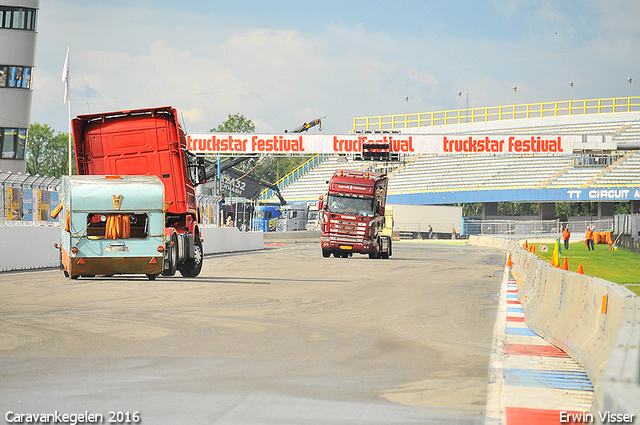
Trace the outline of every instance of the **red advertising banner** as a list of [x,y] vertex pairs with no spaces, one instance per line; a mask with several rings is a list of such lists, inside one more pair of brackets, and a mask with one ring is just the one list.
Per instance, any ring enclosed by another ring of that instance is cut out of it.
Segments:
[[[425,135],[418,134],[410,135],[397,133],[330,135],[304,135],[291,133],[275,134],[214,133],[187,135],[188,150],[194,153],[261,153],[284,154],[347,154],[362,153],[364,144],[368,145],[378,143],[388,145],[391,152],[401,154],[472,154],[476,153],[505,154],[538,154],[542,155],[571,154],[574,144],[583,142],[583,135],[566,135],[562,136],[540,135]],[[602,136],[589,136],[589,141],[602,141]],[[607,136],[609,142],[611,137]]]

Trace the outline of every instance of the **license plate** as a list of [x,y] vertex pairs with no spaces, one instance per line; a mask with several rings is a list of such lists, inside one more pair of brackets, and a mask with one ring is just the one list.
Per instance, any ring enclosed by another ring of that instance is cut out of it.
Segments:
[[127,246],[106,246],[105,248],[105,252],[129,252],[129,247]]
[[351,246],[343,245],[339,247],[341,248],[339,249],[347,250],[351,250],[354,248]]

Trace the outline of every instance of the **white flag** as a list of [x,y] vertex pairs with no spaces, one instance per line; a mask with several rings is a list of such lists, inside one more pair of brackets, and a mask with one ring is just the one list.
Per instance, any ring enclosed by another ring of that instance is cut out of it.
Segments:
[[63,103],[67,103],[69,92],[69,46],[67,49],[63,70],[62,75],[62,81],[65,85],[64,90],[64,98]]

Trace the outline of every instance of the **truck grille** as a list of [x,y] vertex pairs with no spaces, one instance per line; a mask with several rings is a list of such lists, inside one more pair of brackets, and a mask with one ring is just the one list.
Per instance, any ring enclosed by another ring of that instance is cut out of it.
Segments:
[[343,219],[333,220],[331,223],[331,241],[340,244],[363,244],[365,240],[366,230],[366,221],[347,220]]

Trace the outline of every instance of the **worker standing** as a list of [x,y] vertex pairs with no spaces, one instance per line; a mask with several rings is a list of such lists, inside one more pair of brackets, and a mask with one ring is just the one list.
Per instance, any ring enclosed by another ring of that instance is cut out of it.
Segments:
[[595,250],[594,245],[594,238],[593,229],[589,226],[586,231],[586,233],[585,242],[588,248],[588,250]]
[[564,230],[562,234],[564,245],[565,250],[568,250],[569,248],[570,230],[569,232],[568,225],[567,225]]

